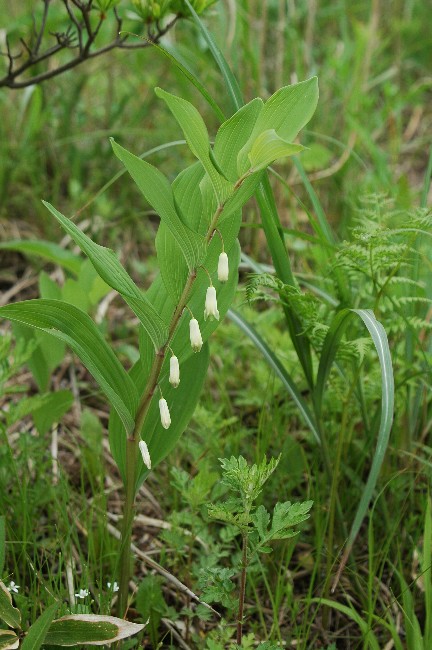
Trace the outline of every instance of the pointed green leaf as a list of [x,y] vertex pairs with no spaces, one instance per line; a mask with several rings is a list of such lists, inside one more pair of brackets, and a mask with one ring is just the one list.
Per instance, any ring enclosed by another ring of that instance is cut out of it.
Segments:
[[76,275],[78,274],[82,264],[82,259],[78,256],[54,243],[41,240],[11,240],[6,242],[0,242],[0,250],[14,250],[22,253],[26,255],[32,255],[40,257],[48,261],[59,265]]
[[138,317],[151,338],[155,347],[159,348],[166,340],[168,334],[163,322],[154,308],[135,284],[119,261],[114,251],[97,244],[84,234],[71,220],[67,218],[47,202],[43,201],[44,204],[81,249],[89,258],[101,278],[111,287],[120,293],[120,294]]
[[[300,503],[296,503],[286,502],[282,503],[278,502],[275,506],[273,514],[271,530],[270,531],[270,535],[272,539],[281,539],[292,536],[293,531],[288,530],[309,518],[309,512],[314,502],[311,501]],[[297,535],[297,530],[293,533]]]
[[29,629],[21,645],[21,650],[39,650],[46,637],[49,628],[59,607],[59,603],[55,603],[47,608],[43,613],[33,624]]
[[183,132],[188,145],[192,152],[200,161],[211,180],[214,190],[220,202],[229,190],[229,184],[220,176],[211,159],[209,138],[206,126],[202,117],[195,107],[189,102],[165,91],[160,88],[155,88],[155,94],[166,102],[173,115],[179,124]]
[[319,97],[317,77],[313,77],[306,81],[284,87],[275,92],[265,103],[263,108],[259,115],[249,140],[239,153],[238,160],[238,169],[241,174],[245,173],[249,167],[248,155],[257,137],[265,131],[274,129],[279,137],[288,142],[292,142],[303,127],[308,123],[315,111]]
[[138,400],[136,388],[128,375],[90,317],[79,309],[61,301],[40,299],[26,301],[5,306],[0,308],[0,316],[19,323],[42,330],[66,342],[78,356],[96,380],[121,418],[127,432],[132,430],[134,423],[134,415]]
[[237,157],[239,152],[249,139],[264,104],[260,98],[255,98],[239,110],[228,120],[223,123],[219,129],[216,135],[214,147],[214,154],[220,166],[226,175],[232,182],[236,182],[240,175],[237,165]]
[[21,624],[21,615],[19,610],[13,606],[11,594],[4,583],[0,580],[0,620],[3,620],[9,627],[19,629]]
[[254,142],[248,156],[254,171],[263,169],[273,162],[281,158],[293,155],[302,151],[305,148],[301,145],[288,142],[278,136],[274,129],[270,129],[261,133]]
[[84,645],[100,646],[127,638],[141,631],[146,626],[128,622],[125,620],[110,616],[83,614],[65,616],[52,622],[46,635],[45,639],[45,643],[49,645],[69,646]]
[[266,101],[255,126],[254,135],[256,135],[267,129],[274,129],[280,137],[290,142],[292,142],[300,131],[309,121],[315,112],[319,97],[318,82],[317,77],[313,77],[305,81],[283,87],[277,91]]
[[183,254],[189,269],[194,268],[200,261],[203,253],[204,245],[203,237],[186,226],[182,221],[175,208],[173,192],[167,179],[159,170],[126,150],[111,139],[111,144],[116,155],[121,160],[148,202],[155,210],[174,236]]

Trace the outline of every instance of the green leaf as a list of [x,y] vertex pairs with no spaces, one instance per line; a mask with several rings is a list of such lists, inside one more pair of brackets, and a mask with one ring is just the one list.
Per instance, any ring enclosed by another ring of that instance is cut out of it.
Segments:
[[308,123],[315,111],[319,97],[317,77],[313,77],[306,81],[283,87],[274,93],[265,103],[263,108],[258,117],[251,135],[248,141],[239,153],[238,160],[238,169],[241,175],[248,170],[248,156],[257,137],[267,130],[274,130],[280,138],[289,143],[293,141],[301,129]]
[[52,335],[67,343],[79,357],[83,363],[99,384],[118,413],[127,432],[132,431],[134,424],[134,415],[138,400],[136,388],[124,369],[89,316],[75,307],[61,301],[40,299],[26,301],[5,306],[0,308],[0,316],[25,325],[39,329]]
[[171,298],[176,302],[180,299],[189,274],[189,269],[181,253],[181,250],[174,236],[165,223],[161,222],[158,229],[155,242],[158,262],[162,279],[165,287]]
[[19,639],[13,631],[0,629],[0,650],[15,650],[19,648]]
[[275,129],[268,129],[260,134],[253,143],[252,147],[248,155],[252,167],[254,171],[258,171],[266,167],[273,162],[281,158],[293,155],[306,149],[301,145],[289,142],[283,139],[276,133]]
[[141,631],[146,626],[128,622],[125,620],[110,616],[91,615],[87,614],[65,616],[56,620],[50,626],[45,638],[46,645],[75,646],[83,644],[88,645],[103,645],[129,637]]
[[56,392],[34,395],[20,400],[16,407],[12,410],[8,419],[8,426],[10,426],[24,417],[31,414],[36,427],[41,435],[44,435],[50,428],[54,422],[58,422],[64,414],[69,410],[73,403],[74,399],[73,394],[68,390],[61,390]]
[[28,359],[27,364],[35,380],[40,391],[47,390],[52,371],[57,367],[64,358],[65,350],[65,346],[63,342],[59,341],[54,341],[51,336],[46,335],[40,331],[36,331],[14,322],[13,327],[13,332],[16,339],[24,341],[29,345],[35,346],[30,358]]
[[[216,202],[207,201],[208,195],[202,196],[202,192],[206,192],[207,185],[204,181],[208,180],[204,175],[204,171],[199,162],[185,169],[173,182],[173,188],[176,204],[179,210],[186,215],[188,226],[203,235],[207,233],[213,213],[211,208],[216,209]],[[181,294],[188,274],[188,269],[176,240],[165,225],[161,222],[156,238],[156,246],[162,279],[169,295],[176,304]],[[241,218],[241,212],[235,212],[230,219],[219,224],[219,230],[224,240],[225,250],[230,251],[240,230]],[[218,257],[221,250],[220,238],[215,236],[208,246],[205,258],[202,260],[202,264],[213,274],[213,269],[217,268]],[[199,286],[203,279],[201,270],[195,286]]]
[[250,323],[245,320],[238,312],[230,309],[227,316],[247,335],[262,354],[265,360],[282,382],[284,387],[288,392],[299,410],[304,420],[319,444],[321,443],[320,434],[315,422],[313,415],[291,376],[268,345],[255,330]]
[[351,318],[356,315],[362,319],[371,336],[378,355],[381,371],[381,413],[380,424],[377,439],[377,444],[367,482],[363,489],[362,494],[348,538],[342,562],[342,567],[346,561],[367,511],[368,506],[372,498],[388,444],[393,419],[394,401],[394,382],[391,356],[387,338],[384,328],[376,318],[371,310],[359,310],[343,309],[334,317],[324,341],[319,365],[316,385],[315,400],[317,417],[320,417],[325,385],[342,336]]
[[42,614],[33,624],[29,629],[21,645],[21,650],[39,650],[46,637],[49,628],[59,607],[59,603],[55,603],[47,608]]
[[228,193],[230,187],[219,174],[214,165],[211,159],[209,138],[206,126],[200,114],[197,110],[190,102],[169,93],[160,88],[155,88],[156,95],[165,101],[181,128],[190,149],[202,164],[210,179],[216,195],[221,202],[223,195]]
[[19,610],[13,606],[12,602],[12,598],[10,592],[2,581],[0,581],[0,619],[4,621],[9,627],[19,629],[21,624],[21,615]]
[[253,522],[257,530],[261,540],[267,539],[268,528],[270,521],[270,515],[264,505],[260,505],[255,512],[252,517]]
[[78,274],[81,267],[82,261],[80,257],[54,243],[42,240],[11,240],[7,242],[0,242],[0,250],[14,250],[31,256],[32,255],[40,257],[50,262],[55,263],[76,275]]
[[291,502],[277,503],[274,509],[270,534],[271,539],[282,539],[293,535],[293,531],[286,530],[295,526],[309,518],[309,512],[312,507],[313,503],[312,501],[305,501],[307,502],[291,504]]
[[232,182],[236,182],[240,175],[237,166],[237,157],[239,152],[248,140],[252,132],[258,117],[264,104],[261,98],[255,98],[239,110],[229,119],[222,124],[216,135],[214,147],[214,155],[225,174]]
[[159,348],[166,341],[167,333],[165,325],[154,308],[135,284],[121,264],[113,250],[106,248],[95,243],[88,237],[73,223],[47,202],[42,202],[50,211],[85,254],[88,256],[100,277],[111,287],[120,293],[120,294],[138,317],[151,338],[155,347]]
[[2,575],[4,569],[6,549],[6,537],[5,520],[5,516],[0,516],[0,575]]
[[50,430],[53,424],[60,421],[63,416],[72,406],[74,399],[73,394],[68,390],[62,390],[49,394],[44,404],[40,406],[40,408],[34,410],[32,414],[35,425],[39,433],[43,435]]
[[156,211],[162,220],[168,227],[178,243],[183,255],[190,270],[199,264],[204,251],[204,238],[186,226],[182,221],[175,208],[173,192],[167,179],[159,170],[126,150],[111,139],[111,144],[116,155],[121,160],[148,202]]

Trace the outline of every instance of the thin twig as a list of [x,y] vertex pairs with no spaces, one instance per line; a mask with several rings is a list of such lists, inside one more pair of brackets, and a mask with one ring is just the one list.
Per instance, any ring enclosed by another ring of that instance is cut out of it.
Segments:
[[[78,0],[72,0],[73,5],[81,12],[82,22],[78,19],[70,4],[70,0],[63,0],[64,7],[75,30],[71,26],[64,32],[58,32],[53,34],[57,40],[57,44],[39,53],[43,39],[48,18],[48,14],[51,0],[44,0],[44,9],[40,29],[35,31],[36,41],[34,47],[29,46],[24,39],[20,39],[28,58],[19,66],[14,69],[14,60],[22,56],[22,52],[13,56],[7,37],[6,42],[7,52],[2,54],[8,58],[8,72],[0,81],[0,87],[4,86],[14,89],[18,89],[43,82],[59,75],[79,65],[88,59],[100,56],[116,48],[125,49],[142,49],[154,43],[158,43],[161,37],[169,31],[178,20],[179,15],[177,15],[163,27],[156,23],[156,32],[152,32],[149,25],[147,37],[137,43],[127,43],[128,36],[119,37],[122,25],[122,21],[116,9],[113,10],[116,22],[116,36],[110,43],[96,50],[91,50],[106,18],[101,14],[96,27],[92,28],[90,17],[92,2],[83,3]],[[78,51],[76,55],[64,64],[24,80],[18,80],[24,72],[45,60],[52,57],[61,50],[77,47]],[[77,45],[73,44],[76,39]]]
[[40,48],[46,25],[49,8],[50,0],[44,0],[44,10],[40,29],[37,35],[36,43],[34,49],[34,53],[37,54]]

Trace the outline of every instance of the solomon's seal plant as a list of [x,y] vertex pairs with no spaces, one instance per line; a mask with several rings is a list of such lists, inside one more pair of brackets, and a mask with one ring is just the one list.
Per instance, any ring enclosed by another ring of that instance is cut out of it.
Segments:
[[199,398],[209,362],[208,339],[225,315],[236,292],[240,251],[237,238],[241,222],[241,209],[258,188],[267,167],[276,160],[300,152],[304,147],[292,142],[314,113],[318,97],[317,78],[281,88],[266,101],[256,97],[221,125],[211,146],[206,126],[200,114],[192,104],[159,88],[155,92],[165,102],[177,121],[196,162],[182,170],[171,184],[160,170],[111,140],[114,151],[161,220],[156,239],[156,251],[160,273],[147,291],[143,292],[131,278],[113,251],[95,243],[70,220],[48,203],[43,203],[66,232],[89,258],[100,277],[119,293],[140,321],[139,338],[140,358],[128,373],[90,317],[72,304],[59,300],[32,300],[0,307],[0,316],[47,332],[67,343],[95,378],[111,405],[109,428],[110,447],[124,483],[124,510],[118,572],[119,591],[118,614],[124,616],[128,606],[131,565],[130,548],[136,491],[148,475],[151,466],[153,471],[173,448],[189,422]]

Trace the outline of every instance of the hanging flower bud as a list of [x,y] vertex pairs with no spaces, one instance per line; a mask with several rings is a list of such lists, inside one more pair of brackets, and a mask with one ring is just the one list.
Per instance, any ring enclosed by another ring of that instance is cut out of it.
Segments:
[[151,460],[148,448],[146,443],[144,440],[140,440],[139,445],[139,446],[142,456],[144,464],[150,471],[151,468]]
[[169,381],[171,385],[176,389],[179,385],[180,381],[180,377],[179,362],[177,356],[172,355],[170,359],[170,370]]
[[206,321],[209,316],[211,319],[215,318],[219,321],[219,313],[217,307],[216,289],[211,285],[207,290],[206,297],[204,314],[204,318]]
[[201,350],[203,343],[198,321],[193,317],[190,321],[190,338],[191,346],[194,352],[198,352]]
[[166,401],[163,397],[159,401],[159,405],[161,421],[162,426],[166,429],[170,428],[171,423],[171,419],[169,409]]
[[219,256],[217,274],[218,272],[218,280],[223,283],[227,281],[229,276],[229,265],[227,253],[223,252]]

